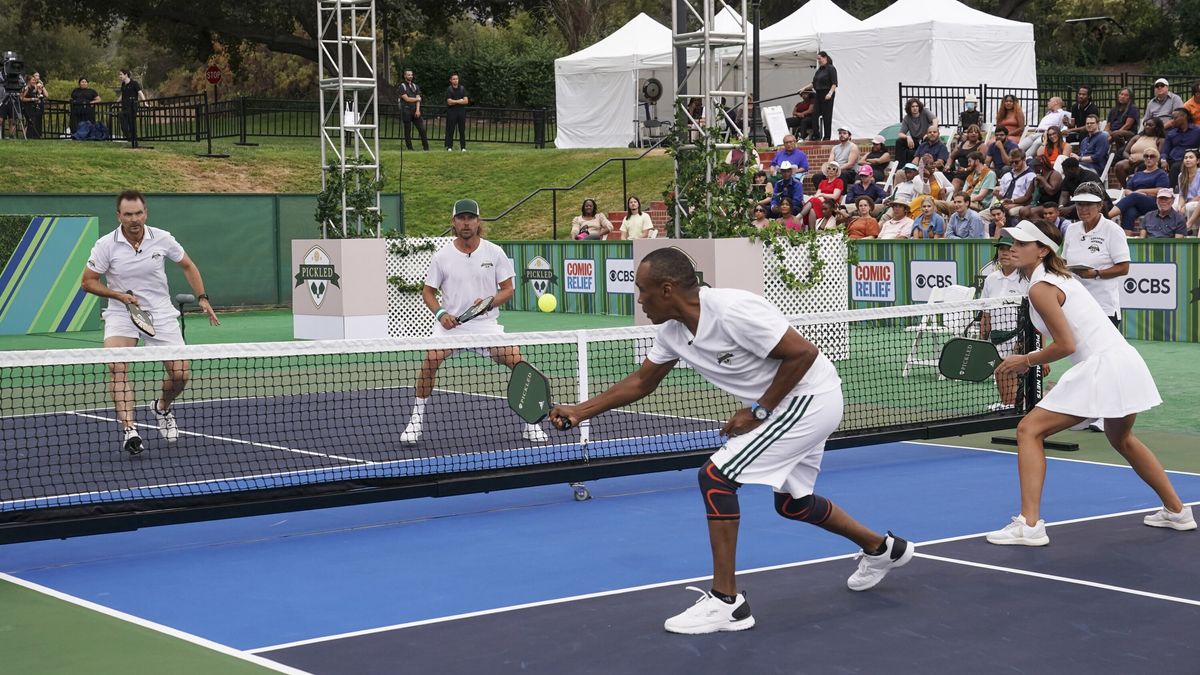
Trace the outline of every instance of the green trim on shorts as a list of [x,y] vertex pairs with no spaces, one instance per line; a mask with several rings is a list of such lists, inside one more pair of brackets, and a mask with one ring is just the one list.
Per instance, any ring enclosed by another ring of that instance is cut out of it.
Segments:
[[797,396],[775,422],[767,427],[760,436],[746,446],[721,469],[722,473],[730,480],[734,480],[759,456],[774,442],[792,428],[803,417],[814,396]]

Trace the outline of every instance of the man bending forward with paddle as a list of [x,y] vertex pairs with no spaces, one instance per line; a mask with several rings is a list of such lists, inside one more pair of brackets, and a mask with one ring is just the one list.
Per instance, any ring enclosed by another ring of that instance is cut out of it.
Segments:
[[[138,344],[139,332],[132,319],[130,306],[147,312],[153,317],[154,335],[142,335],[146,345],[184,345],[178,319],[179,313],[171,303],[164,263],[168,259],[178,264],[212,325],[220,324],[205,292],[200,272],[170,232],[146,225],[147,211],[144,196],[136,190],[126,190],[117,197],[117,216],[121,227],[99,238],[91,252],[83,274],[81,286],[84,291],[110,299],[103,313],[105,328],[103,345],[108,348],[133,347]],[[124,437],[123,448],[133,456],[143,451],[143,443],[134,420],[134,390],[127,378],[127,363],[109,363],[109,388]],[[169,442],[177,440],[178,432],[171,404],[185,388],[189,375],[189,364],[186,360],[163,361],[165,373],[160,396],[152,405],[161,435]],[[108,285],[100,280],[103,274]]]
[[[482,228],[478,203],[470,199],[460,199],[455,203],[452,216],[454,239],[434,254],[422,293],[423,300],[434,319],[432,328],[434,336],[502,334],[505,329],[498,324],[499,307],[508,301],[514,293],[512,262],[500,247],[481,238]],[[422,436],[427,402],[433,392],[437,372],[442,362],[455,352],[451,348],[427,351],[416,384],[416,397],[409,422],[401,436],[401,443],[416,444]],[[511,347],[490,347],[485,354],[510,368],[522,360],[519,348]],[[460,324],[458,317],[481,300],[493,296],[490,309]],[[523,436],[525,440],[539,442],[547,440],[546,432],[536,425],[525,425]]]

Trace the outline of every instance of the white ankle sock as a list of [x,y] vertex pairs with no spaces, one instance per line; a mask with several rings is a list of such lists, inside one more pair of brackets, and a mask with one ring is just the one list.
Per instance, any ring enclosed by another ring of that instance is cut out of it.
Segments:
[[418,397],[415,398],[412,413],[413,420],[419,421],[423,416],[428,398],[422,398]]

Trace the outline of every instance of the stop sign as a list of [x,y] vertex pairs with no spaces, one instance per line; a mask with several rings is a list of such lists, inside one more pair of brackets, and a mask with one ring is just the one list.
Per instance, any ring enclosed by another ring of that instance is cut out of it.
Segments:
[[221,81],[222,77],[222,71],[217,65],[210,65],[206,70],[206,78],[209,83],[215,85]]

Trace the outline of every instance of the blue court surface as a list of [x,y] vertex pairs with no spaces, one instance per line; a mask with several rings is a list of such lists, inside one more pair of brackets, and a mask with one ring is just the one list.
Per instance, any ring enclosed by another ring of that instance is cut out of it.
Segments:
[[[774,513],[769,488],[744,486],[738,569],[758,623],[751,631],[690,637],[666,634],[661,623],[697,598],[686,585],[707,586],[711,565],[704,515],[692,470],[593,481],[591,500],[577,503],[565,485],[438,499],[425,499],[146,529],[142,531],[0,546],[0,572],[310,673],[1200,673],[1200,647],[1192,636],[1200,618],[1197,533],[1144,527],[1140,518],[1159,503],[1152,492],[1126,467],[1051,458],[1043,509],[1052,543],[1042,548],[991,546],[981,534],[1005,525],[1017,509],[1016,459],[1013,454],[921,443],[894,443],[828,452],[817,489],[872,529],[892,531],[918,544],[918,556],[870,591],[854,593],[844,583],[855,567],[853,544],[812,526],[782,519]],[[1185,503],[1200,501],[1200,475],[1170,473]]]

